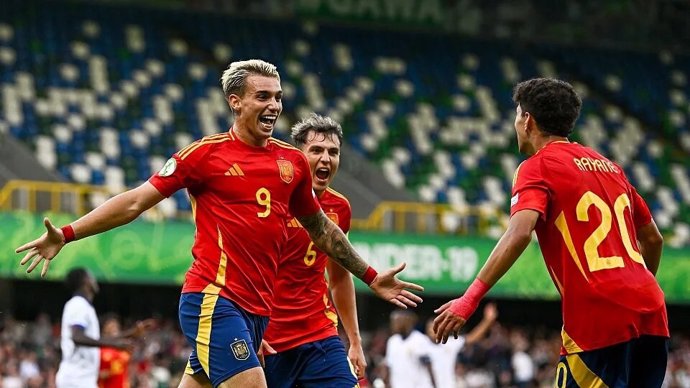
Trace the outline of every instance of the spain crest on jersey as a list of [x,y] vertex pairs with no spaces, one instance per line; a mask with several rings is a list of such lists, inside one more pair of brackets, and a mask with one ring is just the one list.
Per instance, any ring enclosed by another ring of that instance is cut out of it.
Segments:
[[276,161],[278,165],[280,177],[284,182],[290,184],[294,177],[294,171],[293,166],[291,161],[282,159]]
[[337,225],[339,225],[339,218],[337,213],[333,212],[327,212],[326,214],[328,218],[332,221]]

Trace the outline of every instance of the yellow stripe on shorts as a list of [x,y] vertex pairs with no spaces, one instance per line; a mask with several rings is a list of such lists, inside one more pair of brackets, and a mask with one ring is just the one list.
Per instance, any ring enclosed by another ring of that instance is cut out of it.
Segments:
[[565,356],[571,372],[571,375],[580,388],[608,388],[607,384],[602,379],[589,369],[589,368],[580,357],[577,353]]
[[199,318],[198,330],[196,340],[196,349],[198,358],[203,369],[209,377],[210,376],[209,361],[210,345],[210,341],[212,325],[212,319],[214,311],[218,298],[218,294],[205,294],[202,303]]
[[[358,379],[356,374],[354,366],[348,356],[347,360],[350,370],[355,379]],[[356,383],[353,388],[360,388],[360,384]]]
[[191,366],[191,363],[188,359],[185,369],[184,374],[190,375],[194,375],[195,374],[194,371]]

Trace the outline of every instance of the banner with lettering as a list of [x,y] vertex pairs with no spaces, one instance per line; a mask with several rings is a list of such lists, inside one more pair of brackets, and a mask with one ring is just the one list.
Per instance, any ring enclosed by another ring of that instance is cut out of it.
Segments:
[[[192,261],[190,251],[193,240],[194,228],[192,223],[184,221],[147,222],[139,220],[125,226],[96,236],[68,244],[52,264],[48,278],[61,279],[70,268],[77,266],[87,266],[102,281],[159,284],[180,284]],[[404,262],[408,265],[402,275],[404,279],[422,284],[428,294],[457,295],[467,288],[485,262],[496,242],[487,238],[463,236],[407,235],[350,231],[350,239],[357,250],[374,268],[382,270]],[[491,296],[536,299],[557,299],[558,295],[546,271],[538,246],[535,242],[529,246],[513,267],[492,289]],[[39,271],[28,275],[19,263],[23,255],[13,253],[16,247],[39,236],[44,230],[41,216],[25,213],[0,213],[0,238],[5,248],[5,259],[0,261],[0,277],[40,280]],[[690,249],[665,248],[657,277],[669,301],[679,303],[690,303]],[[59,226],[72,220],[71,216],[50,215],[51,222]],[[357,279],[355,283],[360,291],[367,288]]]

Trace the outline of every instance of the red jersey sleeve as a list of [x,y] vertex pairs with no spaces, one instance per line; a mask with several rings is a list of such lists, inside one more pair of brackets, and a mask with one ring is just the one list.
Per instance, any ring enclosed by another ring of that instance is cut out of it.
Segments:
[[296,160],[298,170],[302,172],[300,175],[301,179],[297,184],[290,199],[289,208],[290,213],[295,217],[299,218],[300,217],[315,214],[320,210],[320,206],[318,202],[315,194],[312,188],[311,170],[305,156],[300,151],[300,157]]
[[349,202],[347,202],[345,207],[343,209],[343,215],[342,219],[339,220],[339,226],[346,235],[349,231],[351,226],[351,208]]
[[634,224],[636,228],[642,227],[652,222],[652,216],[650,211],[646,203],[636,190],[631,185],[632,199],[632,212]]
[[179,151],[170,158],[159,172],[150,177],[149,181],[163,196],[168,197],[180,189],[194,187],[202,182],[201,174],[204,170],[201,166],[204,162],[204,158],[210,149],[210,145],[203,145],[198,140]]
[[540,213],[540,217],[543,221],[547,212],[549,191],[542,175],[540,160],[534,157],[523,162],[517,169],[514,177],[511,201],[510,215],[512,216],[519,211],[528,209],[536,211]]
[[613,163],[621,172],[625,179],[628,185],[631,196],[630,195],[631,205],[631,210],[634,226],[637,229],[646,225],[652,222],[652,215],[646,203],[629,181],[623,168],[616,163]]

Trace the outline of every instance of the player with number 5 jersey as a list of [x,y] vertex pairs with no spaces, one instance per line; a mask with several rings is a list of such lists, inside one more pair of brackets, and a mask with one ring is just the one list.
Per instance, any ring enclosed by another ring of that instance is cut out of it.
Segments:
[[448,303],[437,310],[441,315],[435,320],[436,340],[445,342],[449,335],[456,333],[474,311],[483,296],[512,265],[531,240],[532,230],[536,233],[548,272],[562,298],[563,340],[556,387],[660,387],[665,374],[669,333],[664,295],[655,278],[661,256],[662,238],[644,201],[627,179],[622,168],[592,149],[568,140],[580,111],[581,101],[569,83],[550,79],[534,79],[518,84],[515,89],[516,114],[515,125],[519,149],[528,156],[515,173],[510,209],[511,217],[508,228],[475,280],[462,297]]

